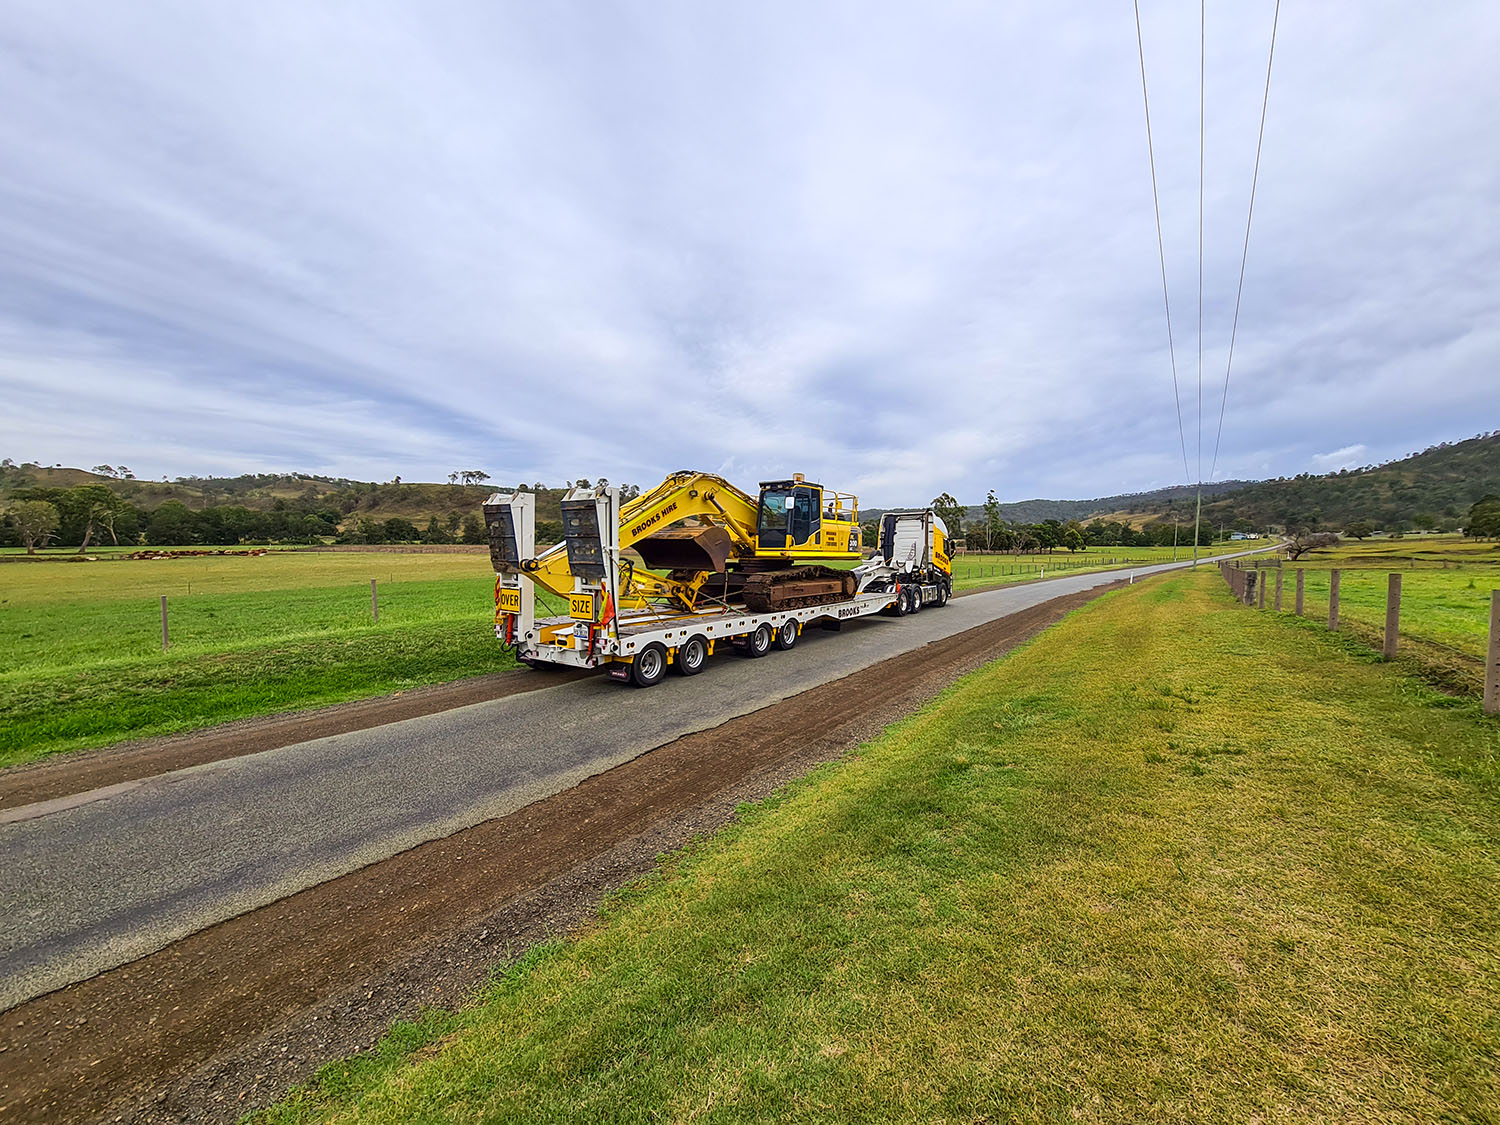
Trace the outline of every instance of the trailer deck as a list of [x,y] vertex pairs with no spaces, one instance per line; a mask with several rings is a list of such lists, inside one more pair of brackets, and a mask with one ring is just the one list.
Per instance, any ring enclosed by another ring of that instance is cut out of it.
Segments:
[[[760,613],[733,606],[714,605],[690,612],[649,609],[625,611],[607,625],[560,616],[536,620],[534,643],[522,642],[523,658],[582,668],[609,666],[616,678],[629,679],[636,655],[655,644],[666,650],[668,665],[677,663],[677,652],[694,637],[703,639],[708,656],[723,642],[751,644],[751,639],[764,625],[777,647],[790,648],[807,625],[821,622],[836,623],[881,612],[896,603],[897,591],[858,594],[849,599],[825,604]],[[498,623],[497,635],[504,639],[505,623]]]

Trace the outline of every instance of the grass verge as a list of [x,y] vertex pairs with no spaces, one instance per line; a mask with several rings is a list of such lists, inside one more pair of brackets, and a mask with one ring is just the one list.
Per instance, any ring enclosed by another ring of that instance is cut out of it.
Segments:
[[237,719],[359,699],[516,667],[511,651],[496,641],[491,626],[482,616],[476,621],[417,623],[398,628],[368,626],[331,635],[298,638],[222,651],[182,651],[151,659],[104,662],[57,671],[0,678],[0,766],[8,766],[61,752],[132,739],[194,730]]
[[937,701],[842,762],[815,772],[609,902],[598,924],[580,940],[543,947],[499,978],[473,1007],[398,1027],[375,1053],[327,1067],[312,1084],[257,1117],[260,1122],[592,1120],[959,1120],[1488,1121],[1500,1100],[1500,725],[1325,636],[1234,605],[1215,572],[1160,579],[1101,598],[1017,653],[962,680]]

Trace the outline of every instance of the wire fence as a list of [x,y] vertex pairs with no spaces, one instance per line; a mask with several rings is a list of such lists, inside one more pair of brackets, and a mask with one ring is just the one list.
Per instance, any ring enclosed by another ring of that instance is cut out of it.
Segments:
[[[1480,691],[1485,712],[1500,714],[1500,588],[1489,591],[1488,630],[1476,629],[1477,634],[1487,633],[1482,656],[1422,632],[1402,629],[1403,587],[1409,578],[1420,584],[1423,571],[1414,576],[1410,569],[1373,572],[1385,576],[1384,616],[1378,627],[1360,615],[1350,618],[1344,614],[1344,568],[1331,568],[1325,572],[1298,568],[1287,572],[1281,559],[1220,562],[1221,573],[1232,594],[1246,606],[1304,617],[1311,613],[1308,574],[1313,574],[1322,596],[1326,578],[1326,595],[1319,597],[1317,609],[1326,612],[1327,628],[1378,647],[1385,660],[1396,660],[1408,645],[1447,654],[1451,661],[1469,665],[1479,661]],[[1368,569],[1349,572],[1359,577],[1365,593],[1369,589],[1363,581],[1373,575]],[[1473,626],[1482,626],[1483,609],[1473,605]],[[1478,589],[1470,578],[1469,588]],[[1357,608],[1371,608],[1367,602]],[[1439,568],[1428,568],[1428,575]],[[1443,676],[1445,684],[1452,678]]]

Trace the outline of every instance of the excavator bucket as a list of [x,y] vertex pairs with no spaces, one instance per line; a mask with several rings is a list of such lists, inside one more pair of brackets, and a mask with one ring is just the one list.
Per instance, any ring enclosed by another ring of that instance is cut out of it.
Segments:
[[636,541],[633,546],[649,569],[662,571],[690,571],[724,573],[727,561],[733,552],[733,541],[722,527],[712,526],[670,528]]

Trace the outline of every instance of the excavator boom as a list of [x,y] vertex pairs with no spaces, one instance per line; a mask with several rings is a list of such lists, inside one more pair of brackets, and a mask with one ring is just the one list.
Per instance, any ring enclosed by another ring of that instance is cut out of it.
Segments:
[[[640,606],[663,598],[691,610],[717,574],[717,597],[742,596],[763,609],[778,605],[784,596],[776,588],[784,570],[789,583],[794,562],[859,559],[858,500],[808,483],[799,475],[787,481],[764,482],[759,502],[718,475],[684,469],[669,476],[655,487],[619,505],[616,551],[632,550],[641,559],[641,568],[625,559],[625,576],[619,596],[622,605]],[[564,540],[533,558],[509,562],[530,580],[561,597],[573,593],[578,578],[599,579],[603,574],[597,519],[598,489],[572,489],[562,501]],[[506,559],[495,547],[504,540],[506,496],[496,493],[484,506],[497,573]],[[844,595],[845,580],[824,566],[822,597],[828,600]],[[794,578],[802,588],[796,598],[803,604],[819,596],[807,583],[816,581],[804,565]],[[729,579],[730,568],[757,574],[754,584]]]

